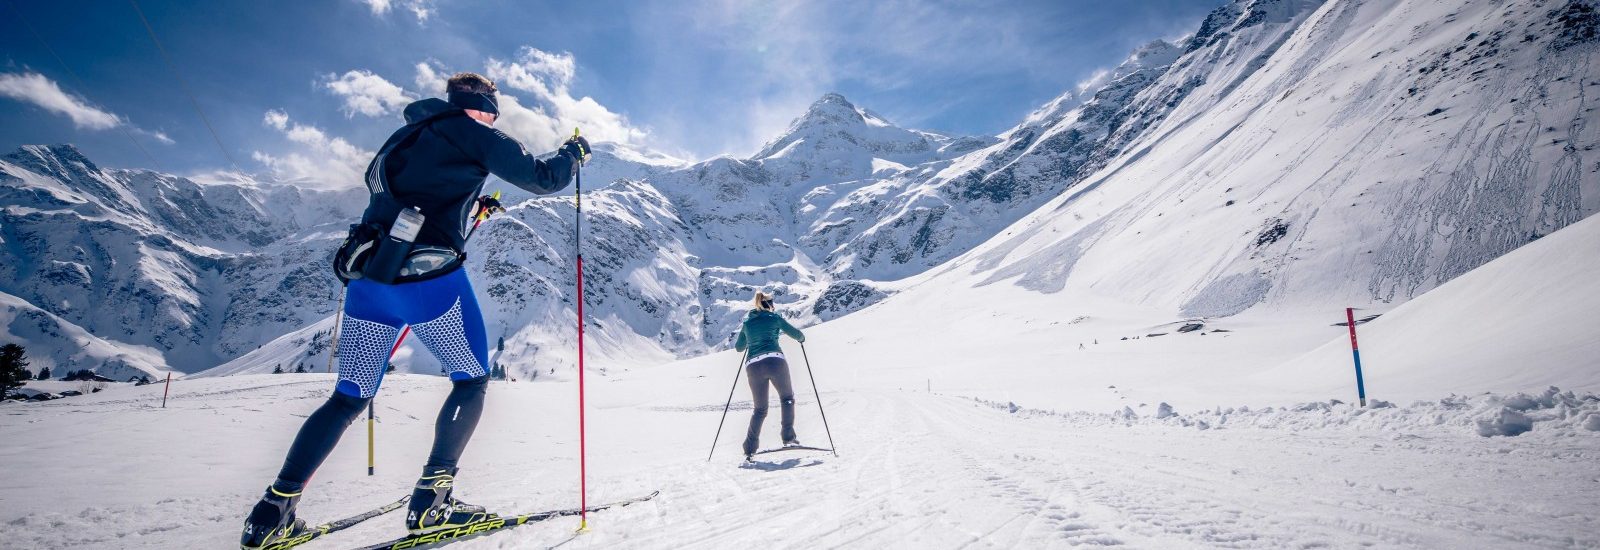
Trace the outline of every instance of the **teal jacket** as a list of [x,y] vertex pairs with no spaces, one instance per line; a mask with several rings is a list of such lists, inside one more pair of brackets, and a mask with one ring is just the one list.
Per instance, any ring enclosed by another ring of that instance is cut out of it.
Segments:
[[778,343],[780,331],[800,342],[805,342],[803,333],[791,325],[778,314],[770,311],[756,309],[751,311],[743,323],[734,347],[740,351],[747,351],[747,357],[755,357],[760,355],[782,351]]

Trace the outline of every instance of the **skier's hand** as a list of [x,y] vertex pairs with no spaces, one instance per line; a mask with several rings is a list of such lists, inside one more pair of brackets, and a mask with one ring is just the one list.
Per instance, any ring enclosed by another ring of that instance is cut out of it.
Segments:
[[559,154],[567,155],[575,162],[581,165],[585,163],[589,160],[591,153],[590,145],[586,138],[576,135],[566,141],[560,149]]
[[489,215],[501,213],[505,211],[500,201],[492,195],[483,195],[478,198],[478,210],[480,217],[486,217]]

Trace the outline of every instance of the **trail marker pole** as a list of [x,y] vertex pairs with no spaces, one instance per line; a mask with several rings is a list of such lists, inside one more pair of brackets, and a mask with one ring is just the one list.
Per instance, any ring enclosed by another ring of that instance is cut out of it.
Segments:
[[170,386],[172,375],[170,370],[167,375],[163,395],[162,408],[166,408],[167,399],[170,392]]
[[1366,396],[1364,388],[1364,382],[1357,340],[1356,328],[1356,324],[1353,313],[1353,308],[1346,308],[1348,326],[1353,357],[1358,395],[1361,407],[1367,406]]

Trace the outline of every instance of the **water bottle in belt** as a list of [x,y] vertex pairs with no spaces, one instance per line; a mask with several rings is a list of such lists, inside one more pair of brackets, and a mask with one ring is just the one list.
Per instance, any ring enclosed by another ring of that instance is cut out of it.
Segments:
[[387,284],[392,284],[411,250],[414,242],[425,220],[418,207],[400,210],[388,234],[379,247],[375,255],[364,271],[366,277],[376,282]]

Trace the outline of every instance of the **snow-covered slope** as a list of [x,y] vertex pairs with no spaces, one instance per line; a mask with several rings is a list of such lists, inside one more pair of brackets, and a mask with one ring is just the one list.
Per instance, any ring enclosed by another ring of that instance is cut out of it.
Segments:
[[106,377],[121,381],[144,377],[153,380],[165,377],[167,370],[164,359],[158,351],[147,347],[106,341],[55,315],[37,308],[10,294],[0,293],[0,342],[21,344],[27,349],[28,369],[35,373],[47,368],[58,377],[82,369],[93,370]]
[[[1188,316],[1226,316],[1266,303],[1275,308],[1334,307],[1405,301],[1515,248],[1600,210],[1600,170],[1593,159],[1600,128],[1591,124],[1600,65],[1592,18],[1575,24],[1563,17],[1583,2],[1330,2],[1317,8],[1308,2],[1257,2],[1238,14],[1230,32],[1198,35],[1163,77],[1139,96],[1140,101],[1192,82],[1172,111],[1136,138],[1102,169],[948,269],[985,273],[987,282],[1016,284],[1042,292],[1089,293],[1173,310]],[[1300,21],[1264,46],[1245,43],[1247,33],[1276,21]]]
[[[1596,20],[1568,18],[1577,2],[1333,3],[1248,2],[1218,11],[1160,80],[1135,96],[1134,104],[1196,82],[1170,110],[1097,171],[988,241],[936,269],[893,284],[893,297],[808,332],[811,351],[855,358],[851,377],[1041,407],[1104,410],[1128,406],[1145,415],[1161,402],[1192,408],[1243,402],[1274,404],[1355,396],[1347,356],[1328,344],[1311,374],[1265,375],[1340,336],[1345,306],[1385,312],[1533,240],[1547,254],[1594,258],[1592,237],[1535,241],[1600,209],[1600,178],[1591,95],[1600,77]],[[1465,302],[1489,319],[1497,309],[1525,319],[1512,338],[1467,342],[1459,347],[1501,346],[1460,368],[1477,368],[1471,376],[1448,375],[1462,360],[1455,335],[1437,321],[1469,312],[1431,299],[1397,320],[1379,319],[1399,336],[1377,340],[1392,347],[1396,337],[1416,339],[1373,388],[1380,399],[1435,397],[1449,391],[1522,391],[1549,384],[1596,392],[1590,352],[1600,335],[1595,323],[1561,322],[1553,304],[1588,302],[1600,291],[1585,263],[1542,271],[1539,260],[1522,260],[1528,269],[1489,269],[1469,287],[1483,294]],[[1296,20],[1291,26],[1267,49],[1246,42],[1250,30]],[[1261,52],[1248,65],[1208,48]],[[1491,330],[1461,328],[1461,333],[1487,336]]]
[[183,178],[143,171],[101,169],[68,145],[47,147],[29,146],[0,159],[0,289],[105,339],[158,350],[158,363],[191,372],[231,357],[267,339],[317,318],[304,309],[288,307],[317,295],[332,296],[332,282],[315,293],[293,283],[308,268],[305,251],[318,247],[302,241],[331,238],[330,220],[352,215],[347,193],[320,192],[282,185],[244,183],[205,185]]
[[[1487,389],[1529,391],[1554,386],[1600,388],[1600,332],[1594,317],[1600,306],[1600,219],[1593,216],[1513,251],[1392,310],[1371,322],[1357,325],[1367,392],[1391,400],[1423,399],[1446,393],[1476,393]],[[1264,379],[1292,379],[1302,384],[1350,391],[1354,376],[1348,338],[1338,337],[1298,359],[1263,375]]]

